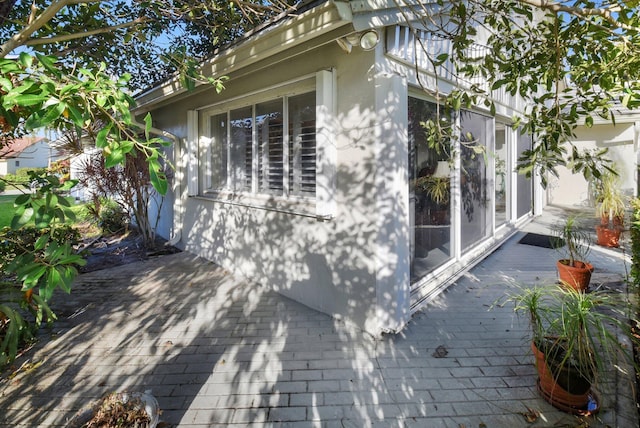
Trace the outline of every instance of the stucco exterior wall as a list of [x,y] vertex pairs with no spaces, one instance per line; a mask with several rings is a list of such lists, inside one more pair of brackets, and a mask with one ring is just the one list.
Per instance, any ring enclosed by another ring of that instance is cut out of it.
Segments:
[[255,73],[243,69],[237,78],[232,74],[225,90],[220,95],[211,90],[187,98],[153,112],[154,125],[185,138],[187,110],[199,108],[275,85],[331,67],[335,68],[337,104],[335,144],[337,151],[335,202],[336,210],[334,219],[319,222],[315,217],[247,206],[233,202],[223,202],[198,196],[186,197],[186,149],[183,144],[176,147],[174,191],[181,196],[174,205],[174,223],[182,232],[179,246],[213,261],[260,284],[269,285],[283,294],[317,309],[376,333],[390,325],[403,324],[406,320],[405,305],[397,300],[407,298],[397,289],[404,286],[404,294],[408,293],[408,261],[408,243],[402,233],[408,225],[408,215],[403,193],[406,193],[406,103],[388,97],[402,97],[403,80],[387,76],[377,76],[372,66],[376,53],[357,50],[347,55],[334,42],[300,57],[293,62],[284,62]]
[[[608,148],[607,157],[613,161],[620,177],[620,186],[623,192],[629,196],[635,195],[636,183],[636,154],[634,146],[635,134],[633,123],[619,123],[615,125],[608,124],[596,124],[590,128],[581,125],[576,131],[576,137],[573,143],[581,150],[590,150]],[[550,204],[566,206],[593,206],[589,198],[589,184],[581,174],[573,174],[566,166],[558,167],[559,178],[551,177],[547,191],[548,200]]]

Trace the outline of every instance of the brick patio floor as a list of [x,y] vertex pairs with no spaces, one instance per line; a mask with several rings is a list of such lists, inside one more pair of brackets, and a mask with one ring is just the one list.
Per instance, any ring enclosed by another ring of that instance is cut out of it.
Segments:
[[[282,427],[467,427],[576,426],[583,420],[589,426],[638,427],[631,381],[613,372],[602,390],[602,409],[597,418],[580,419],[555,410],[540,397],[535,388],[536,377],[528,342],[526,322],[515,317],[511,307],[491,307],[509,284],[554,281],[557,252],[518,243],[521,231],[418,313],[401,333],[376,339],[316,311],[229,274],[216,265],[185,252],[79,276],[70,296],[58,295],[57,309],[60,320],[19,363],[36,364],[32,370],[21,369],[13,378],[0,378],[0,426],[43,427],[63,425],[76,411],[107,392],[117,390],[151,390],[162,410],[161,426],[198,427],[237,426]],[[594,249],[590,258],[596,268],[592,285],[619,283],[625,272],[622,251]],[[548,222],[558,213],[551,209],[524,228],[528,231],[547,233]],[[527,415],[536,414],[534,423],[527,422]]]

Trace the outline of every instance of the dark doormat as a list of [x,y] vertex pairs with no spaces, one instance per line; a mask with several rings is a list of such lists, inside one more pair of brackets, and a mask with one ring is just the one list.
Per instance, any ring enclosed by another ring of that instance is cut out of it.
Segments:
[[521,244],[536,246],[544,248],[556,248],[564,246],[564,241],[558,238],[552,236],[540,234],[532,233],[528,233],[518,242]]

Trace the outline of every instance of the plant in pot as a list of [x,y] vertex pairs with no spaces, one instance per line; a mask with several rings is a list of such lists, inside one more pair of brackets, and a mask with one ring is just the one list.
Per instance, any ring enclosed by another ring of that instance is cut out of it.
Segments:
[[624,373],[620,360],[625,359],[633,365],[633,358],[628,347],[621,343],[619,334],[634,341],[624,309],[627,305],[621,294],[600,290],[589,293],[555,285],[547,285],[530,288],[520,287],[506,299],[515,303],[515,312],[528,314],[532,335],[532,348],[538,373],[537,387],[542,396],[555,407],[574,414],[589,414],[597,412],[600,407],[600,400],[593,387],[613,370],[619,370]]
[[595,184],[595,190],[596,214],[600,219],[600,225],[596,225],[597,243],[600,245],[610,247],[618,247],[620,236],[623,230],[624,223],[625,205],[624,198],[620,189],[617,174],[606,170],[600,177]]
[[566,253],[565,257],[557,261],[557,268],[560,282],[565,285],[583,291],[588,288],[594,267],[585,260],[590,251],[591,238],[586,230],[582,228],[576,216],[568,216],[565,221],[555,226],[553,230],[554,238],[552,241],[554,247],[558,250]]
[[443,177],[434,175],[430,175],[428,176],[420,177],[416,182],[416,186],[422,190],[428,197],[431,202],[431,216],[430,220],[431,224],[448,224],[448,218],[450,195],[450,179],[447,175]]

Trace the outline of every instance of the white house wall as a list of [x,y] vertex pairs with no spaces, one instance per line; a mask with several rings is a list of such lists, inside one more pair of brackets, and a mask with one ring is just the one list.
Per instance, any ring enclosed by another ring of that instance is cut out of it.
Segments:
[[[600,123],[591,127],[581,126],[576,130],[576,138],[572,141],[580,150],[592,150],[608,148],[608,152],[606,156],[614,162],[620,177],[620,187],[625,194],[630,196],[635,195],[636,183],[636,167],[635,132],[633,123],[617,123],[615,126],[609,123]],[[549,204],[567,206],[594,206],[589,196],[589,184],[581,174],[573,174],[565,165],[558,168],[559,178],[550,177],[547,195]]]
[[[182,197],[176,201],[175,230],[182,229],[180,247],[214,261],[260,284],[268,285],[285,295],[338,318],[344,319],[375,333],[405,324],[407,315],[404,305],[396,301],[408,296],[408,271],[393,267],[406,261],[387,260],[389,256],[407,258],[405,248],[398,254],[397,248],[407,244],[399,230],[406,227],[403,216],[408,217],[405,201],[396,199],[406,179],[406,130],[395,117],[397,113],[406,122],[406,100],[376,99],[371,71],[374,53],[355,50],[347,56],[334,42],[289,63],[282,63],[256,74],[248,74],[237,80],[231,78],[220,96],[211,90],[153,112],[154,125],[185,138],[187,112],[315,73],[330,66],[335,69],[338,94],[335,141],[337,156],[334,219],[319,222],[313,215],[302,215],[250,206],[232,201],[224,202],[197,196],[187,198],[187,185],[185,169],[186,147],[180,146],[176,153],[176,190]],[[401,82],[377,77],[386,90],[377,92],[388,98]],[[379,186],[390,186],[396,189],[382,200],[379,196]],[[376,111],[387,109],[390,101],[402,101],[400,111]],[[387,142],[397,142],[397,147],[382,147]],[[385,124],[379,123],[380,114],[386,115]],[[404,296],[398,296],[398,287],[404,287]],[[384,219],[394,219],[392,223],[387,225]],[[394,177],[390,183],[384,178]],[[398,212],[402,217],[394,220]]]

